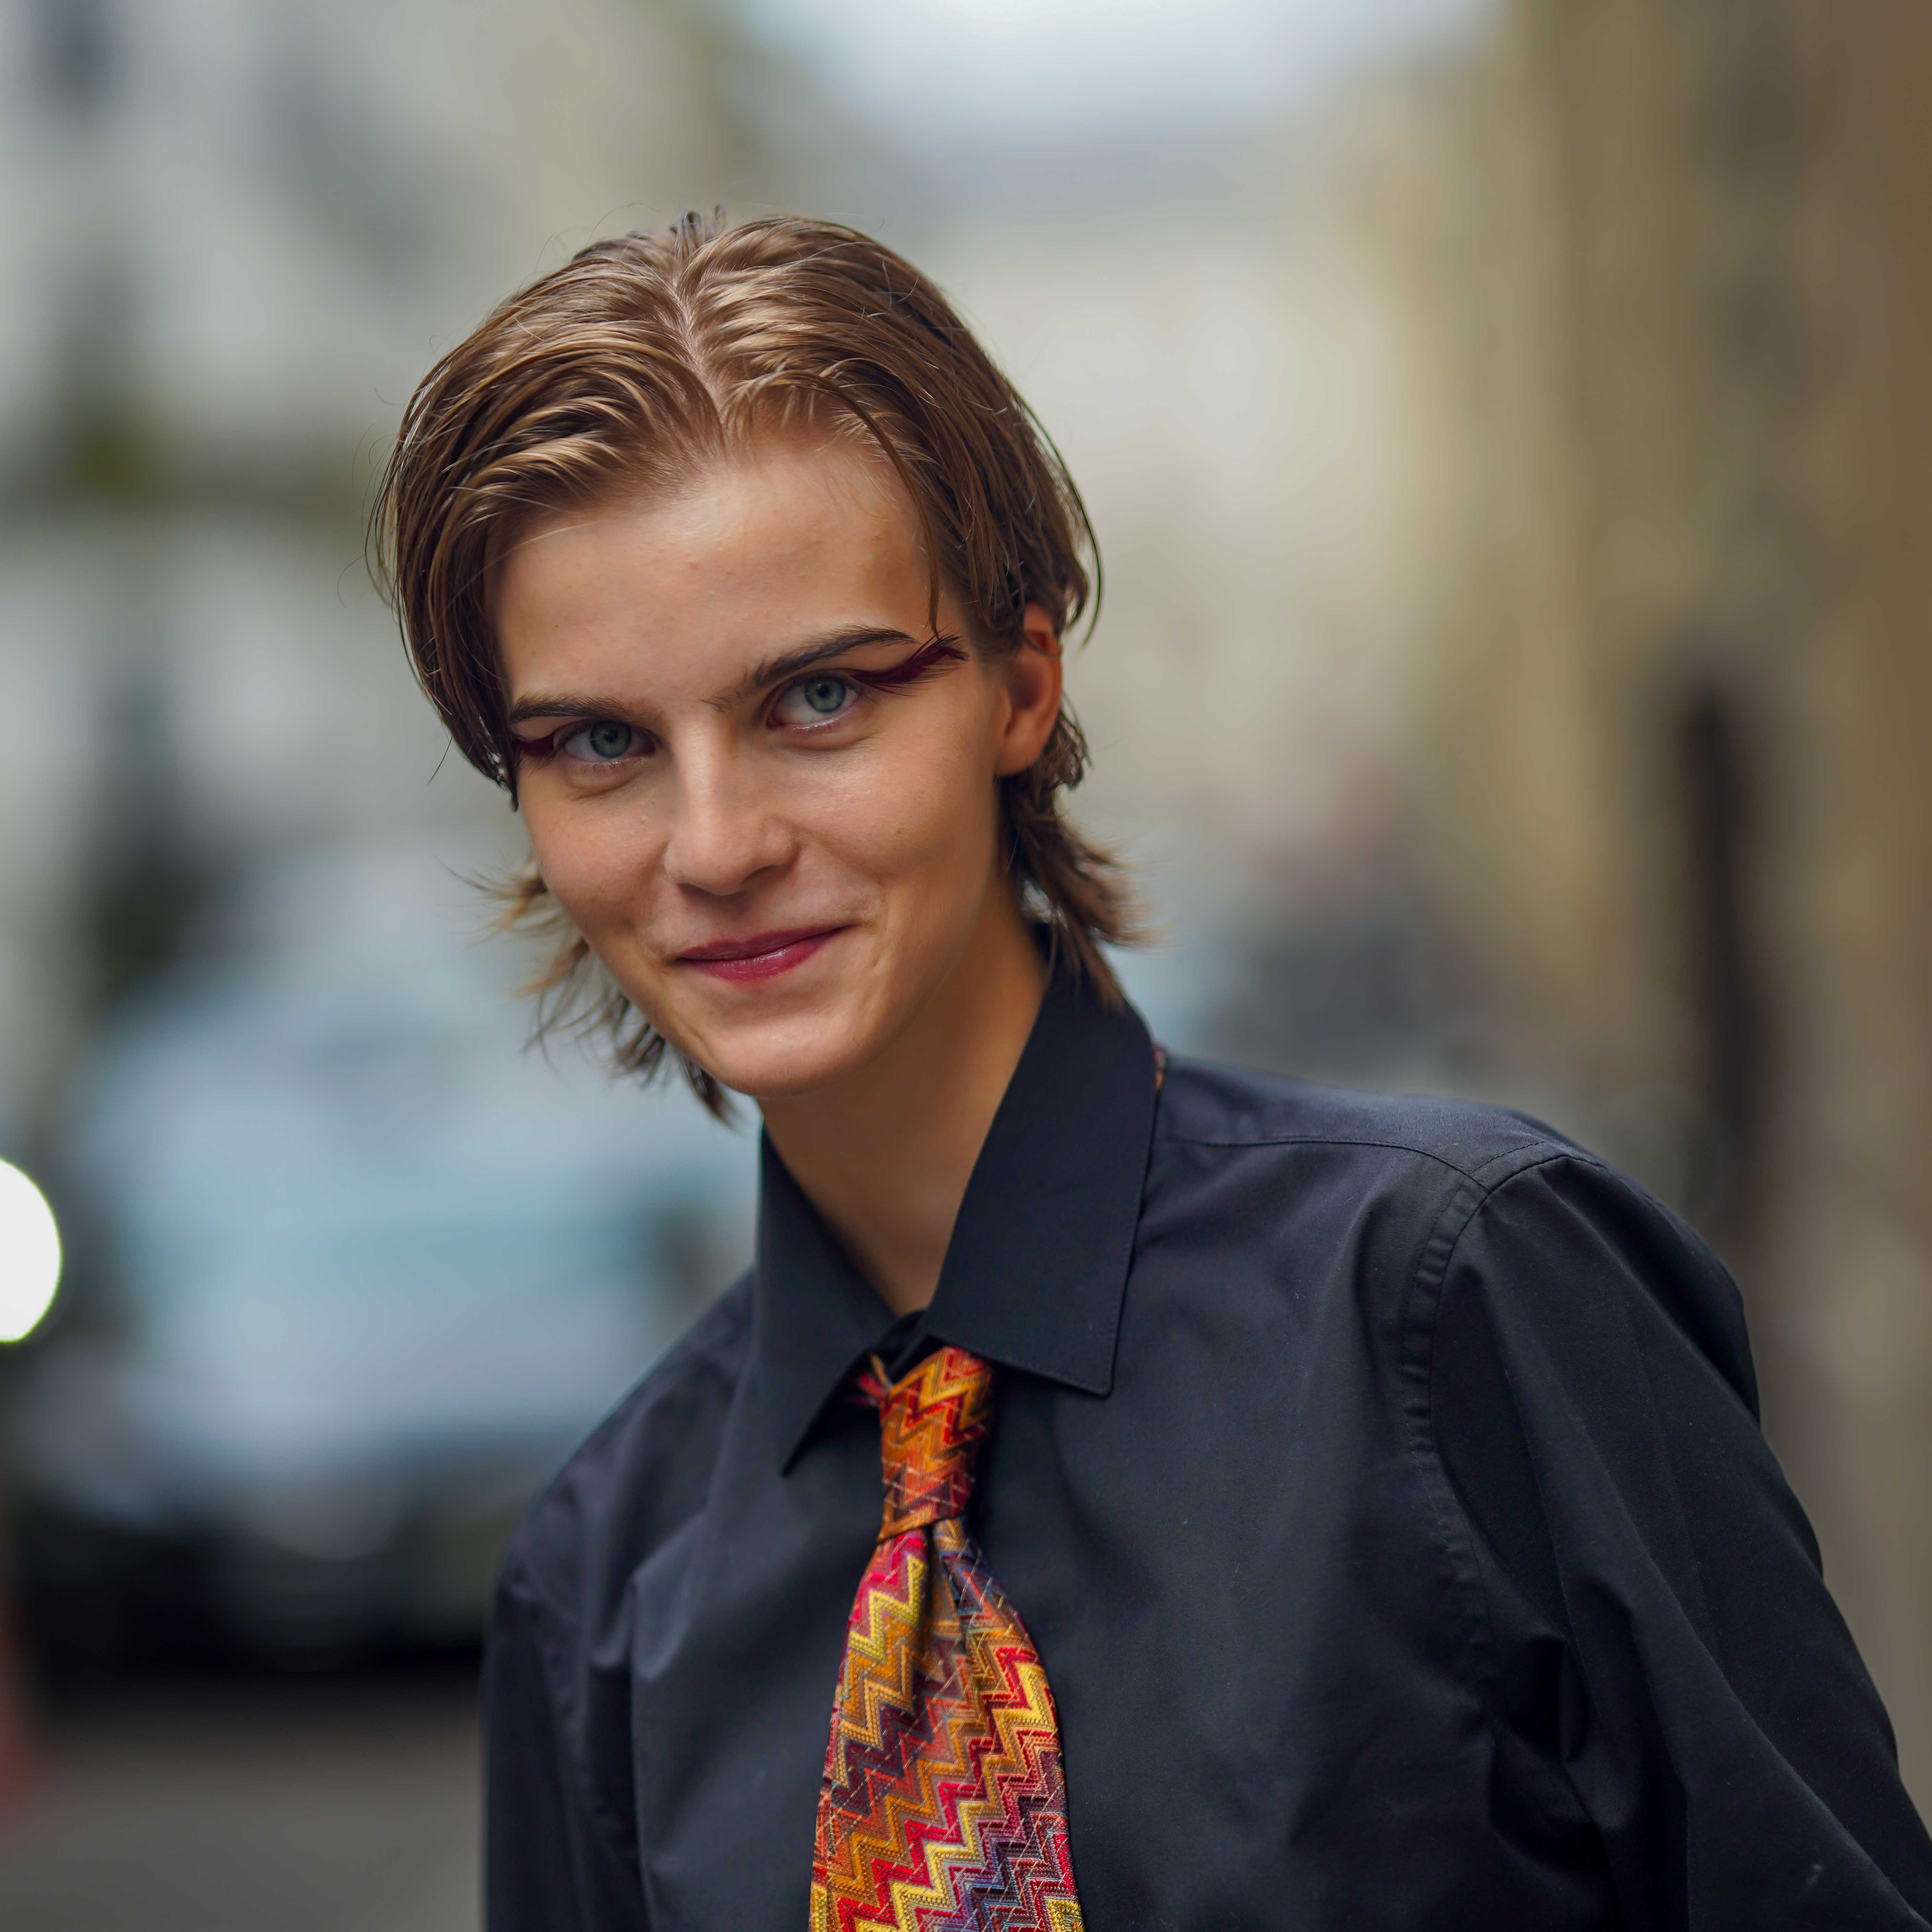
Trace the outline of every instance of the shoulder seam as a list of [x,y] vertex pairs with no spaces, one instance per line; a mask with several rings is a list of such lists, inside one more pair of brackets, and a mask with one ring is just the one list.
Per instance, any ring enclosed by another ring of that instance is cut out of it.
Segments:
[[[1475,1694],[1490,1725],[1498,1723],[1492,1693],[1499,1659],[1492,1607],[1476,1551],[1475,1532],[1442,1456],[1434,1421],[1433,1356],[1442,1290],[1460,1243],[1485,1206],[1502,1188],[1540,1168],[1570,1160],[1602,1168],[1604,1162],[1567,1147],[1541,1140],[1484,1162],[1448,1192],[1419,1241],[1408,1272],[1400,1324],[1399,1365],[1409,1452],[1416,1465],[1450,1589],[1469,1622]],[[1490,1179],[1484,1174],[1506,1162],[1507,1171]]]
[[1224,1137],[1203,1134],[1156,1133],[1156,1140],[1167,1144],[1234,1148],[1295,1145],[1375,1148],[1405,1154],[1438,1164],[1489,1190],[1504,1184],[1513,1174],[1486,1184],[1482,1178],[1486,1172],[1504,1162],[1520,1162],[1520,1171],[1544,1160],[1578,1160],[1593,1166],[1603,1165],[1594,1156],[1547,1137],[1526,1135],[1521,1142],[1467,1167],[1436,1150],[1407,1142],[1336,1134],[1289,1134]]
[[576,1612],[559,1600],[539,1580],[521,1548],[520,1538],[514,1536],[505,1553],[496,1581],[499,1594],[520,1598],[535,1609],[553,1618],[575,1625],[580,1620]]
[[[531,1630],[531,1639],[560,1727],[557,1742],[568,1766],[578,1802],[604,1840],[605,1849],[632,1877],[641,1883],[641,1858],[638,1848],[631,1840],[621,1819],[604,1800],[578,1748],[576,1724],[577,1702],[574,1689],[559,1676],[553,1634],[539,1622]],[[540,1612],[550,1605],[548,1594],[537,1590],[524,1565],[524,1580],[532,1586],[529,1591],[516,1590],[507,1568],[502,1585],[506,1594],[520,1595]]]

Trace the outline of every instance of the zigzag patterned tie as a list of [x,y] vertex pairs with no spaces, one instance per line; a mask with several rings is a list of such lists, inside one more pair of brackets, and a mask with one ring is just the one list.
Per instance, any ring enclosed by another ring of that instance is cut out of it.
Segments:
[[880,1408],[886,1499],[880,1539],[854,1600],[835,1706],[820,1801],[810,1932],[1082,1932],[1082,1919],[1072,1874],[1057,1718],[1043,1667],[1022,1622],[962,1526],[976,1453],[989,1424],[993,1370],[968,1352],[945,1347],[889,1388],[877,1358],[860,1390]]

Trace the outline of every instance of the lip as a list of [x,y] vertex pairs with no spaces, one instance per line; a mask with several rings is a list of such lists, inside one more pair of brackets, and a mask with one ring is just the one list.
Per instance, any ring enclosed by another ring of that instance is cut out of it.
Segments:
[[805,962],[845,928],[841,925],[775,931],[708,944],[677,955],[676,962],[735,984],[749,984],[776,978]]

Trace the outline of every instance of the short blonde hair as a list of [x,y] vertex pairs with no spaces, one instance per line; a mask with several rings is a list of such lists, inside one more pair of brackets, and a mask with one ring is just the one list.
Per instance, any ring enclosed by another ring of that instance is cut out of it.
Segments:
[[[488,611],[491,564],[516,526],[534,515],[641,485],[670,487],[764,430],[794,425],[863,439],[890,462],[916,508],[932,567],[934,617],[942,583],[964,606],[978,650],[1003,654],[1020,646],[1025,607],[1042,606],[1064,632],[1086,610],[1098,579],[1098,556],[1079,493],[1034,415],[934,285],[892,251],[854,230],[811,219],[772,217],[732,226],[688,214],[668,230],[601,242],[511,298],[431,370],[408,404],[371,518],[379,575],[394,604],[418,678],[467,760],[514,796],[516,777],[502,667]],[[1066,823],[1060,795],[1082,779],[1088,750],[1066,707],[1035,764],[1000,782],[1009,868],[1024,907],[1047,928],[1054,958],[1112,1004],[1120,994],[1101,945],[1135,937],[1132,905],[1118,864]],[[608,1028],[618,1064],[647,1072],[662,1060],[664,1041],[595,966],[532,868],[508,889],[510,922],[550,922],[559,948],[538,981],[541,1028],[568,1006],[585,1022]],[[722,1097],[702,1069],[686,1070],[714,1108]]]

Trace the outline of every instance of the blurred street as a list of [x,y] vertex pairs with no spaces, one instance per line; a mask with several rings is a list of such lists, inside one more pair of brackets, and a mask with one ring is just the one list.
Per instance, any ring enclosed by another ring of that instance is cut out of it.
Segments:
[[0,1923],[10,1932],[472,1932],[478,1918],[477,1738],[472,1667],[440,1665],[399,1676],[387,1672],[274,1682],[245,1676],[141,1688],[98,1710],[52,1725],[38,1786],[0,1826]]

